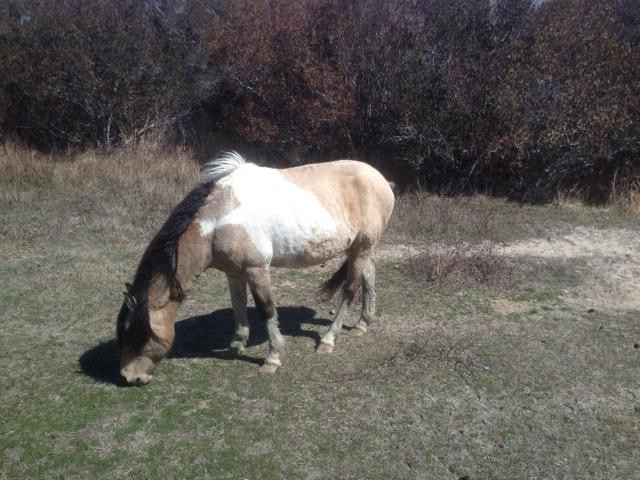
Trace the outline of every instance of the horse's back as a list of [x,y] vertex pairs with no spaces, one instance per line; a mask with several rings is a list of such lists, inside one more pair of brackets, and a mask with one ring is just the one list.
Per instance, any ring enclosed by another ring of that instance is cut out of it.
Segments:
[[363,237],[374,243],[378,241],[393,208],[393,194],[387,182],[377,170],[362,162],[343,160],[283,169],[275,169],[246,164],[221,180],[212,193],[210,207],[205,207],[199,220],[203,234],[214,234],[214,248],[229,258],[236,258],[241,262],[257,263],[263,261],[274,266],[302,267],[324,262],[328,259],[345,253],[356,238]]
[[331,162],[312,164],[280,170],[281,174],[293,183],[312,192],[331,213],[333,217],[341,219],[348,227],[352,236],[359,234],[369,236],[374,243],[378,241],[388,222],[394,206],[394,195],[389,184],[379,171],[364,162],[352,160],[339,160]]

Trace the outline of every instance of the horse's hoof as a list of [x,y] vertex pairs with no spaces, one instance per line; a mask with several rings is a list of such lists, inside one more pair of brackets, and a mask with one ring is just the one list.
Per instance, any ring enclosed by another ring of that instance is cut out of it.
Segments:
[[259,367],[259,372],[262,374],[272,374],[276,372],[279,367],[278,365],[273,364],[269,363],[265,363]]
[[354,336],[359,337],[363,336],[367,333],[366,330],[365,330],[357,326],[352,328],[351,333]]
[[232,354],[237,356],[243,354],[245,350],[245,346],[241,342],[237,341],[233,341],[230,345],[230,349],[232,353]]
[[320,342],[316,348],[316,352],[322,354],[329,354],[333,352],[334,348],[334,346],[327,343],[321,342]]

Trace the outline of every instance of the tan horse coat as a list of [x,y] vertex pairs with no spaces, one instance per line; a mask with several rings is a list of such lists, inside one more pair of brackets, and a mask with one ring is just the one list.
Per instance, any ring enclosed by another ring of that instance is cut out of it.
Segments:
[[[388,183],[377,170],[362,162],[343,160],[284,169],[266,168],[247,163],[237,153],[228,155],[206,166],[200,191],[191,193],[174,211],[147,250],[139,267],[134,285],[129,287],[118,324],[119,340],[122,352],[121,373],[131,383],[147,383],[154,367],[170,348],[174,334],[173,322],[182,296],[181,292],[206,268],[215,268],[227,273],[236,323],[236,333],[231,346],[236,352],[244,350],[249,333],[246,316],[247,286],[251,289],[258,310],[266,324],[269,337],[269,353],[260,371],[273,372],[280,366],[283,341],[278,328],[277,313],[272,298],[269,274],[269,267],[305,268],[339,256],[347,257],[345,263],[328,284],[329,291],[344,282],[343,295],[335,320],[318,345],[318,352],[330,352],[353,298],[364,280],[363,315],[356,325],[356,331],[365,332],[374,315],[375,303],[374,282],[375,276],[371,254],[389,220],[394,204],[394,196]],[[175,259],[171,258],[173,270],[155,273],[153,262],[165,261],[158,253],[169,249],[175,240]],[[141,332],[138,324],[145,322],[149,324],[148,337],[128,342],[128,330]],[[153,272],[143,276],[144,268]]]

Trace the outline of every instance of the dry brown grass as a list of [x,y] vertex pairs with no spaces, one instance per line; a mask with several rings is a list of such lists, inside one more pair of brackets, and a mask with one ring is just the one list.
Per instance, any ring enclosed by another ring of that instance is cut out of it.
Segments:
[[408,276],[421,283],[438,287],[448,284],[460,287],[476,283],[484,283],[498,284],[508,279],[510,270],[503,257],[499,255],[496,245],[491,240],[477,245],[471,245],[460,241],[452,246],[436,245],[429,247],[419,254],[410,256],[401,266]]
[[615,174],[609,186],[605,186],[597,182],[586,187],[573,189],[556,193],[553,203],[565,207],[581,208],[585,205],[598,205],[605,208],[612,206],[624,212],[634,215],[640,214],[640,177],[636,176],[627,176],[620,178]]
[[108,153],[95,150],[88,150],[79,154],[44,154],[31,150],[27,150],[13,144],[4,144],[0,150],[0,168],[3,172],[2,181],[2,195],[9,199],[19,199],[33,188],[45,187],[50,191],[65,192],[69,194],[85,193],[89,191],[102,192],[107,191],[119,196],[125,195],[135,202],[139,202],[141,198],[152,202],[173,203],[184,194],[185,189],[196,181],[198,174],[198,167],[189,150],[182,148],[167,149],[158,142],[149,141],[140,143]]
[[496,233],[498,229],[498,219],[495,213],[495,201],[481,196],[476,196],[472,198],[460,197],[443,197],[420,191],[416,191],[403,194],[397,197],[393,215],[385,236],[386,240],[391,242],[416,243],[439,241],[451,242],[460,240],[474,243],[486,240],[496,240]]
[[636,180],[625,190],[624,194],[618,197],[617,202],[623,209],[637,215],[640,215],[640,180]]
[[[407,242],[412,244],[419,253],[409,255],[401,264],[402,270],[409,276],[420,283],[438,287],[445,284],[466,285],[472,283],[497,282],[509,272],[499,252],[498,241],[502,241],[508,232],[504,228],[504,219],[497,218],[495,204],[482,197],[476,197],[472,199],[435,196],[424,192],[412,192],[399,196],[386,239],[390,242]],[[515,214],[513,218],[517,223],[519,216]]]
[[[188,150],[179,148],[170,149],[162,148],[159,142],[146,141],[109,153],[91,150],[78,154],[70,152],[65,155],[46,155],[12,145],[0,146],[0,199],[5,207],[0,214],[0,236],[7,240],[6,248],[18,255],[20,251],[27,249],[25,239],[53,242],[85,244],[85,235],[94,235],[94,241],[115,242],[120,250],[124,244],[138,252],[157,230],[173,207],[181,200],[197,179],[199,168]],[[30,227],[27,232],[24,219],[36,215],[38,222],[26,223]]]
[[[231,359],[221,352],[232,338],[233,326],[226,279],[210,270],[194,284],[176,322],[176,349],[157,371],[156,381],[143,389],[128,389],[112,384],[118,373],[113,334],[123,286],[153,233],[196,178],[198,169],[187,151],[169,151],[145,144],[107,156],[94,152],[59,159],[0,146],[0,258],[0,315],[2,326],[0,445],[0,478],[159,478],[388,478],[636,478],[637,434],[638,348],[637,308],[611,308],[604,303],[589,312],[592,290],[609,291],[622,280],[602,272],[611,258],[510,258],[508,277],[484,263],[500,253],[498,245],[514,235],[514,223],[530,222],[515,234],[546,238],[587,224],[593,229],[624,228],[630,240],[638,229],[637,221],[598,209],[514,206],[500,200],[439,198],[429,195],[401,196],[388,240],[407,243],[414,251],[435,254],[431,277],[441,277],[446,288],[460,275],[470,288],[432,290],[408,277],[397,261],[377,261],[378,320],[364,338],[343,333],[332,356],[317,356],[312,351],[329,322],[328,307],[314,300],[313,288],[326,277],[326,269],[277,271],[274,282],[283,333],[287,338],[287,364],[274,378],[259,376],[255,364],[266,355],[265,335],[254,308],[249,311],[253,335],[245,358]],[[509,278],[509,288],[480,288],[476,279]],[[621,252],[618,261],[636,265]],[[357,319],[355,308],[347,324]]]

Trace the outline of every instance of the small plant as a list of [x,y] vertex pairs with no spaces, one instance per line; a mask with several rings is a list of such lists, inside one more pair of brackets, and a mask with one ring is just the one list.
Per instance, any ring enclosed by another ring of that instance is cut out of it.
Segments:
[[447,283],[463,286],[475,283],[494,283],[503,279],[508,272],[508,268],[504,259],[496,253],[496,246],[492,241],[487,241],[475,246],[460,242],[450,247],[437,245],[426,250],[416,255],[410,256],[403,265],[403,270],[411,277],[417,281],[439,287]]

